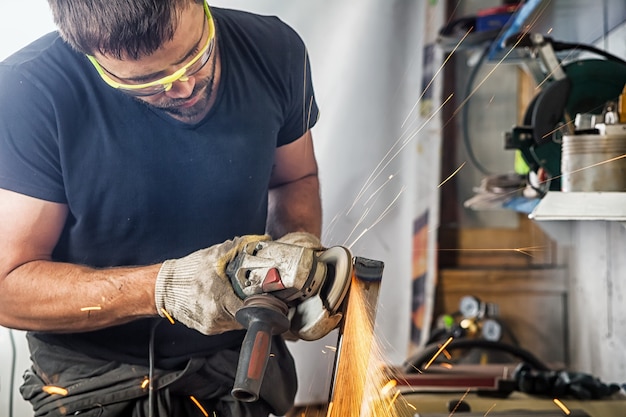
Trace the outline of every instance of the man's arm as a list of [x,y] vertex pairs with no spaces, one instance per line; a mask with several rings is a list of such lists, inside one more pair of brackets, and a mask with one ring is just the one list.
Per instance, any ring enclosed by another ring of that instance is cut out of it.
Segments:
[[291,143],[277,148],[275,155],[274,170],[270,186],[268,220],[267,231],[273,238],[278,238],[290,232],[304,231],[320,237],[321,233],[321,205],[317,166],[310,129],[302,137]]
[[160,265],[134,268],[115,268],[98,270],[79,265],[51,262],[51,255],[61,233],[67,214],[67,207],[61,204],[44,201],[9,191],[0,189],[0,269],[0,325],[16,329],[63,332],[87,331],[124,323],[141,317],[156,316],[154,291],[155,281]]

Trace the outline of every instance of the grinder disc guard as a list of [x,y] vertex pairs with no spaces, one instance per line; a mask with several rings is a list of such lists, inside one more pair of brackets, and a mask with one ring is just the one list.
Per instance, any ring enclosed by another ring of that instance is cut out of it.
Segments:
[[339,310],[349,288],[352,274],[352,255],[346,247],[336,246],[323,251],[319,256],[317,260],[320,266],[325,266],[325,278],[319,292],[302,302],[293,311],[293,316],[291,320],[291,331],[301,339],[311,341],[320,339],[336,328],[343,316]]

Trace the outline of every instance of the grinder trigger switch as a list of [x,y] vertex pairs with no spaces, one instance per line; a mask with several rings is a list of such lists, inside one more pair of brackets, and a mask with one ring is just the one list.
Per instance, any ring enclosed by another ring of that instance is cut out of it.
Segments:
[[263,282],[261,288],[264,293],[276,291],[280,290],[284,290],[285,288],[281,279],[279,271],[275,268],[269,269]]

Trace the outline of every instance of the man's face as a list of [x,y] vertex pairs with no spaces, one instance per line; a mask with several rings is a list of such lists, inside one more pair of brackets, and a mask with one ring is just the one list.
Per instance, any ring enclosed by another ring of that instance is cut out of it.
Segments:
[[[138,84],[147,83],[160,79],[173,73],[186,65],[196,57],[207,43],[210,35],[209,25],[202,6],[194,3],[182,11],[173,39],[163,44],[159,49],[149,56],[142,57],[136,60],[118,59],[105,55],[95,53],[94,57],[112,79],[125,84]],[[163,110],[168,113],[174,118],[187,123],[194,123],[199,121],[207,114],[213,88],[216,64],[216,52],[214,49],[207,62],[197,73],[174,82],[169,90],[153,95],[136,97],[140,100],[152,106]]]

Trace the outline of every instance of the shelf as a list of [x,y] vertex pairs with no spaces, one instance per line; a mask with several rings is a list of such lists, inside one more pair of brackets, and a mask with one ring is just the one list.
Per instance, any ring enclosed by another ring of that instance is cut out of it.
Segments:
[[548,192],[530,214],[529,218],[539,222],[544,221],[562,221],[566,220],[589,221],[613,221],[626,222],[626,192]]

